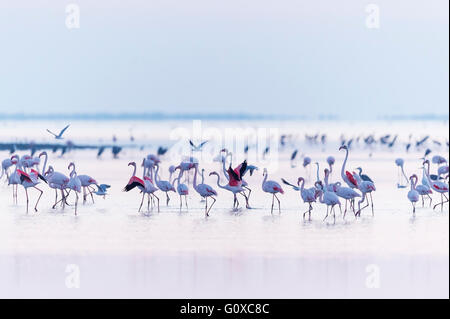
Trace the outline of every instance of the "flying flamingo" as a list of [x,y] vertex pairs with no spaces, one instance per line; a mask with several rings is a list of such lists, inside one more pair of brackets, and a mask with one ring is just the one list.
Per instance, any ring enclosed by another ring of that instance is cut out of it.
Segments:
[[[312,203],[317,201],[316,200],[316,191],[314,188],[306,189],[304,188],[305,180],[303,177],[299,177],[297,182],[297,186],[294,185],[288,182],[284,179],[282,179],[282,182],[287,185],[291,186],[295,191],[300,191],[300,194],[302,199],[304,203],[308,203],[309,207],[308,210],[303,213],[303,219],[305,219],[305,216],[307,212],[309,215],[309,220],[311,220],[311,211],[313,210]],[[300,185],[301,182],[301,187]]]
[[[202,183],[197,185],[198,165],[197,163],[194,167],[194,175],[193,186],[194,188],[200,196],[204,198],[206,203],[205,206],[205,216],[209,216],[209,212],[216,201],[217,200],[213,197],[217,195],[217,192],[210,186],[206,184]],[[215,201],[210,205],[209,210],[208,208],[208,204],[207,200],[209,196],[210,197]]]
[[[237,194],[241,194],[247,201],[247,197],[244,192],[242,185],[237,184],[239,185],[231,186],[230,184],[220,185],[220,177],[218,173],[216,172],[212,172],[208,175],[216,175],[217,177],[217,186],[220,188],[225,189],[233,193],[234,197],[233,210],[237,210],[239,205],[239,202],[237,198]],[[235,174],[231,167],[229,169],[229,174],[233,175],[233,173]],[[237,174],[234,178],[238,178]]]
[[341,210],[341,204],[338,197],[335,192],[329,190],[328,183],[329,174],[330,172],[328,168],[327,167],[324,171],[325,175],[324,180],[325,186],[324,191],[321,195],[319,200],[322,204],[323,203],[327,205],[327,213],[324,219],[325,220],[328,216],[328,209],[330,205],[331,207],[330,213],[333,212],[333,217],[335,220],[335,214],[334,209],[335,205],[338,205]]
[[[430,164],[429,160],[425,160],[423,163],[424,166],[427,165],[427,169],[425,173],[431,188],[436,192],[441,194],[441,202],[433,206],[434,210],[437,206],[441,205],[441,210],[442,212],[443,208],[444,203],[448,202],[449,200],[444,194],[449,192],[449,185],[444,182],[438,181],[432,181],[429,174]],[[444,200],[445,197],[445,202]]]
[[415,204],[416,206],[417,201],[419,201],[419,193],[416,189],[416,184],[417,186],[418,179],[417,175],[413,174],[415,175],[410,176],[410,190],[407,195],[407,196],[409,200],[412,204],[413,208],[413,214],[415,214],[415,208],[416,210]]
[[272,180],[267,180],[268,175],[267,170],[265,167],[263,173],[264,178],[262,182],[262,187],[263,191],[267,193],[271,193],[273,195],[272,197],[271,214],[273,214],[274,199],[276,198],[278,202],[279,210],[279,214],[281,214],[280,201],[276,195],[278,193],[284,194],[284,192],[280,184]]
[[172,184],[168,181],[161,180],[158,173],[159,173],[159,164],[156,164],[156,168],[155,175],[154,179],[157,187],[162,191],[166,193],[166,205],[168,206],[169,201],[170,199],[168,195],[168,192],[171,191],[176,192],[176,191]]
[[358,202],[358,210],[355,215],[356,216],[360,216],[361,210],[369,206],[369,197],[367,197],[367,205],[362,208],[360,207],[361,203],[363,203],[366,198],[367,194],[369,193],[372,210],[372,217],[374,214],[373,204],[372,191],[376,191],[376,189],[374,183],[369,181],[363,181],[359,175],[357,173],[353,172],[353,176],[354,178],[357,182],[358,189],[360,190],[362,194],[362,198]]
[[75,165],[72,161],[68,166],[68,170],[72,169],[71,173],[70,171],[70,176],[69,181],[67,184],[67,188],[71,189],[70,190],[69,192],[73,190],[74,191],[76,196],[75,207],[75,215],[77,215],[78,195],[81,191],[82,184],[76,172]]

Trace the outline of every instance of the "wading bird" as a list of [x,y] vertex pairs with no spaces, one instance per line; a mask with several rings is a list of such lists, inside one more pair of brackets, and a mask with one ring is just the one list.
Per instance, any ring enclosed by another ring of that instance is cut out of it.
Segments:
[[264,178],[262,182],[262,189],[264,192],[272,194],[271,214],[273,214],[274,199],[276,198],[278,202],[279,210],[279,214],[281,214],[280,200],[279,199],[276,195],[278,193],[284,194],[284,192],[280,184],[272,180],[267,180],[268,175],[267,170],[265,167],[263,173]]

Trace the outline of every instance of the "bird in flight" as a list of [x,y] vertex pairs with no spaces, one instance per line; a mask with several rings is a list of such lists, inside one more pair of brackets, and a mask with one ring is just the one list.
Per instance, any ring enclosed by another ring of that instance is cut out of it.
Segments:
[[193,143],[192,140],[189,140],[190,146],[191,144],[192,151],[201,151],[203,146],[209,141],[204,141],[198,145],[198,146]]
[[56,140],[57,139],[63,139],[62,135],[63,135],[66,130],[67,130],[70,125],[70,124],[68,125],[61,130],[59,134],[56,134],[52,132],[48,129],[47,128],[47,132],[48,132],[54,136]]

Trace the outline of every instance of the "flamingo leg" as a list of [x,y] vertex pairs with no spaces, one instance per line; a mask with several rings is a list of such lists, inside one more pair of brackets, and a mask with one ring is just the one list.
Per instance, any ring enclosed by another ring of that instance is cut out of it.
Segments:
[[180,212],[182,208],[182,198],[181,194],[179,195],[180,201]]
[[209,212],[213,206],[216,201],[217,200],[213,197],[211,197],[214,201],[210,206],[207,213],[207,216],[209,216]]
[[89,191],[89,193],[91,196],[92,202],[94,203],[93,191],[94,193],[95,191],[95,189],[90,187],[90,186],[87,187]]
[[187,196],[188,195],[184,195],[185,197],[186,210],[187,208],[188,210]]
[[372,216],[374,216],[374,209],[373,200],[372,193],[369,193],[370,197],[372,212]]
[[272,201],[271,210],[271,214],[273,214],[274,199],[274,194],[273,193]]
[[86,191],[86,187],[85,186],[81,187],[83,188],[83,204],[85,204],[86,200],[86,195],[87,197]]
[[168,206],[170,198],[169,199],[168,192],[164,192],[166,193],[166,206]]
[[324,222],[328,216],[328,213],[329,207],[327,204],[327,210],[326,215],[323,220]]
[[160,212],[160,208],[159,201],[160,203],[159,197],[157,197],[154,193],[153,196],[157,199],[157,203],[158,213]]
[[432,197],[428,194],[426,195],[429,197],[430,201],[430,208],[432,204]]
[[277,200],[278,201],[279,213],[280,215],[281,213],[281,208],[280,201],[276,195],[275,193],[274,196]]
[[138,211],[139,213],[141,209],[141,207],[142,207],[145,195],[145,192],[143,192],[143,193],[140,205]]
[[43,193],[43,191],[36,187],[33,188],[37,189],[40,193],[40,194],[34,208],[36,212],[38,211],[37,208],[37,206],[40,200]]
[[251,208],[248,204],[249,197],[244,193],[246,192],[241,192],[243,193],[239,193],[245,198],[246,202],[246,207],[247,209]]
[[75,191],[76,198],[75,203],[75,216],[77,216],[77,210],[79,195],[78,197],[78,193],[79,192]]
[[207,210],[208,203],[207,205],[207,198],[209,197],[205,197],[205,217],[209,216],[208,215]]
[[246,185],[245,187],[249,192],[247,196],[246,197],[246,208],[250,208],[249,201],[252,190],[248,187]]

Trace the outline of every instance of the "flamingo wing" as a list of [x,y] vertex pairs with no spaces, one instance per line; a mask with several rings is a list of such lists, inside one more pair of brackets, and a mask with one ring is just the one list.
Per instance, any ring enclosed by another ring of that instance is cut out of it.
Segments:
[[356,180],[353,176],[349,171],[346,171],[346,175],[349,181],[355,186],[357,186],[357,182]]
[[243,160],[245,161],[240,165],[239,172],[239,176],[242,178],[246,172],[247,168],[247,160]]
[[22,182],[26,181],[31,183],[32,181],[29,175],[23,171],[18,169],[17,171],[20,176],[20,178],[21,182]]

